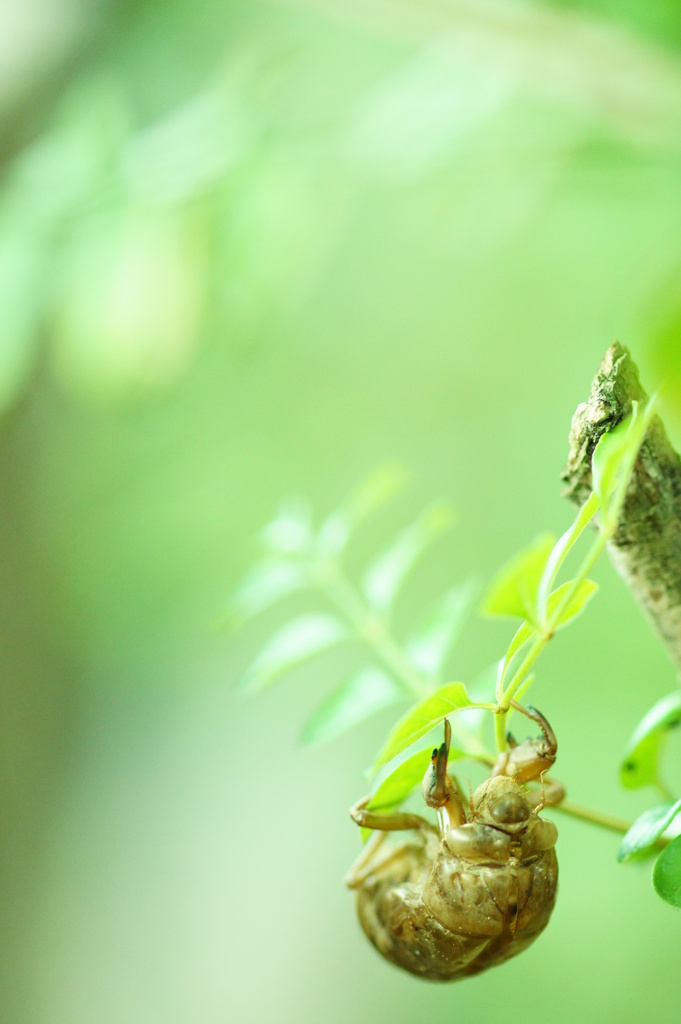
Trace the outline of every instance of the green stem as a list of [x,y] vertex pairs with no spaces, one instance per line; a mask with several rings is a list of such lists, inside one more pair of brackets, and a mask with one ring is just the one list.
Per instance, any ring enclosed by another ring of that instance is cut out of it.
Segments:
[[620,834],[625,834],[630,828],[632,823],[624,819],[587,807],[566,799],[555,805],[555,809],[570,816]]
[[513,698],[522,685],[538,657],[548,642],[551,636],[539,636],[534,642],[512,679],[505,691],[499,705],[501,714],[505,716],[509,710]]
[[538,590],[538,598],[537,603],[540,621],[545,618],[550,593],[559,571],[565,560],[579,538],[594,517],[599,508],[600,504],[598,496],[593,491],[580,510],[574,522],[558,541],[550,555],[543,573]]
[[497,750],[501,754],[506,748],[507,743],[506,736],[506,714],[500,711],[495,717],[495,739]]
[[[579,804],[569,800],[564,800],[557,804],[553,805],[557,811],[577,819],[622,835],[628,832],[633,823],[626,820]],[[671,840],[661,835],[654,846],[661,848],[665,847]]]
[[[386,621],[368,606],[354,587],[337,565],[316,561],[311,567],[311,578],[320,590],[325,593],[372,649],[376,657],[405,687],[415,698],[422,700],[433,692],[433,685],[415,669],[390,632]],[[497,714],[498,704],[490,702],[471,702],[467,707],[485,710]]]
[[417,698],[423,698],[431,692],[432,688],[426,679],[413,667],[390,632],[385,620],[376,614],[363,600],[352,584],[335,564],[315,563],[312,568],[313,579],[321,590],[327,595],[372,649],[380,662]]
[[[629,454],[608,513],[607,521],[602,521],[598,536],[582,562],[578,571],[562,599],[549,618],[507,687],[503,691],[499,704],[501,718],[505,717],[510,707],[511,701],[524,682],[531,668],[548,641],[552,638],[563,613],[568,606],[615,531],[620,512],[623,505],[630,475],[652,413],[652,403],[648,403],[640,424],[638,442]],[[573,528],[565,534],[559,555],[551,565],[547,579],[542,581],[540,588],[546,591],[543,595],[543,605],[548,601],[550,587],[563,560],[578,537],[595,514],[599,505],[597,497],[593,492],[580,512]],[[503,734],[505,723],[498,721],[496,727],[497,743]]]
[[509,684],[505,689],[499,704],[501,715],[505,716],[509,709],[513,698],[524,682],[530,670],[548,642],[553,636],[556,628],[566,607],[570,604],[582,582],[587,578],[588,574],[602,552],[611,534],[611,530],[601,530],[586,556],[583,560],[575,577],[572,581],[565,594],[547,621],[542,634],[537,637]]

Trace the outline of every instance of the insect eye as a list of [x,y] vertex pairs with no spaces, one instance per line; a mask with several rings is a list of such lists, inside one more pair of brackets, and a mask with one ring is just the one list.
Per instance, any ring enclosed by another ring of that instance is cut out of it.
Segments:
[[435,762],[427,770],[422,782],[422,792],[425,802],[430,806],[439,806],[443,801],[437,797],[442,797],[441,788],[437,775]]
[[499,797],[490,807],[490,813],[493,820],[501,824],[519,824],[528,820],[530,813],[527,803],[519,793],[506,793]]

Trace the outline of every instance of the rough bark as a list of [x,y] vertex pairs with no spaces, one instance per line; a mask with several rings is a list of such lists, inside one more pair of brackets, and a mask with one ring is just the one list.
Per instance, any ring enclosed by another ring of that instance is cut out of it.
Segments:
[[[617,529],[608,547],[611,560],[652,623],[677,667],[681,671],[681,460],[671,445],[659,417],[654,416],[636,462]],[[579,506],[585,501],[591,489],[591,455],[602,434],[612,429],[631,412],[633,401],[647,401],[647,396],[639,381],[638,371],[627,349],[616,342],[608,349],[594,381],[588,401],[579,405],[574,415],[570,432],[570,452],[563,479],[566,484],[564,495]]]

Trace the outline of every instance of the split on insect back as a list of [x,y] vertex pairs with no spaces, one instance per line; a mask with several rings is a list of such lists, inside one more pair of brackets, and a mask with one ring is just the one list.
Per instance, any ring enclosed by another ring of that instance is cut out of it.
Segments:
[[[541,737],[514,744],[496,760],[489,778],[466,800],[457,781],[447,770],[451,736],[450,722],[445,718],[443,743],[433,751],[420,787],[426,805],[437,811],[438,827],[419,815],[404,812],[383,814],[369,809],[367,797],[350,810],[354,822],[375,832],[346,877],[347,886],[357,890],[357,912],[366,935],[384,957],[412,973],[431,980],[452,980],[476,974],[523,951],[547,925],[555,902],[557,886],[556,826],[537,812],[548,802],[556,802],[564,796],[561,784],[544,785],[543,775],[554,762],[558,746],[551,727],[539,711],[517,707],[540,725]],[[389,832],[408,831],[409,837],[396,843],[386,839]],[[542,788],[526,791],[523,784],[541,779]]]

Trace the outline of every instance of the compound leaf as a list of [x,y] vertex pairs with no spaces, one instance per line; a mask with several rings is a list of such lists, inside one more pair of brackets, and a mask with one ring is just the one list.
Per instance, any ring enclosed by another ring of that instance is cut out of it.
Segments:
[[260,536],[261,541],[267,549],[279,555],[298,555],[308,553],[311,549],[313,542],[312,519],[311,511],[308,504],[300,499],[293,498],[283,504],[275,518],[261,531]]
[[262,612],[284,598],[307,587],[309,582],[303,567],[291,560],[260,563],[254,567],[231,597],[227,607],[227,619],[235,624],[246,620]]
[[424,549],[446,530],[450,528],[453,520],[453,511],[448,504],[441,502],[429,506],[415,522],[400,532],[392,545],[374,559],[367,569],[363,583],[364,593],[371,605],[377,610],[384,613],[389,611],[407,575]]
[[355,531],[365,519],[379,510],[403,489],[408,480],[407,471],[400,465],[392,464],[380,468],[359,485],[342,504],[329,515],[320,528],[318,536],[319,549],[329,557],[339,558],[342,554]]
[[466,616],[471,606],[474,594],[474,587],[469,583],[449,590],[436,604],[421,626],[407,641],[406,650],[412,664],[421,672],[432,679],[440,676],[446,657],[459,635]]
[[382,709],[405,699],[405,691],[392,677],[376,667],[368,667],[358,671],[338,687],[331,695],[311,716],[304,727],[302,734],[302,742],[309,743],[325,741],[342,733]]
[[287,624],[271,638],[257,656],[241,682],[240,689],[255,692],[265,688],[281,675],[314,656],[321,653],[346,639],[349,635],[347,629],[340,620],[327,614],[308,614],[296,618]]

